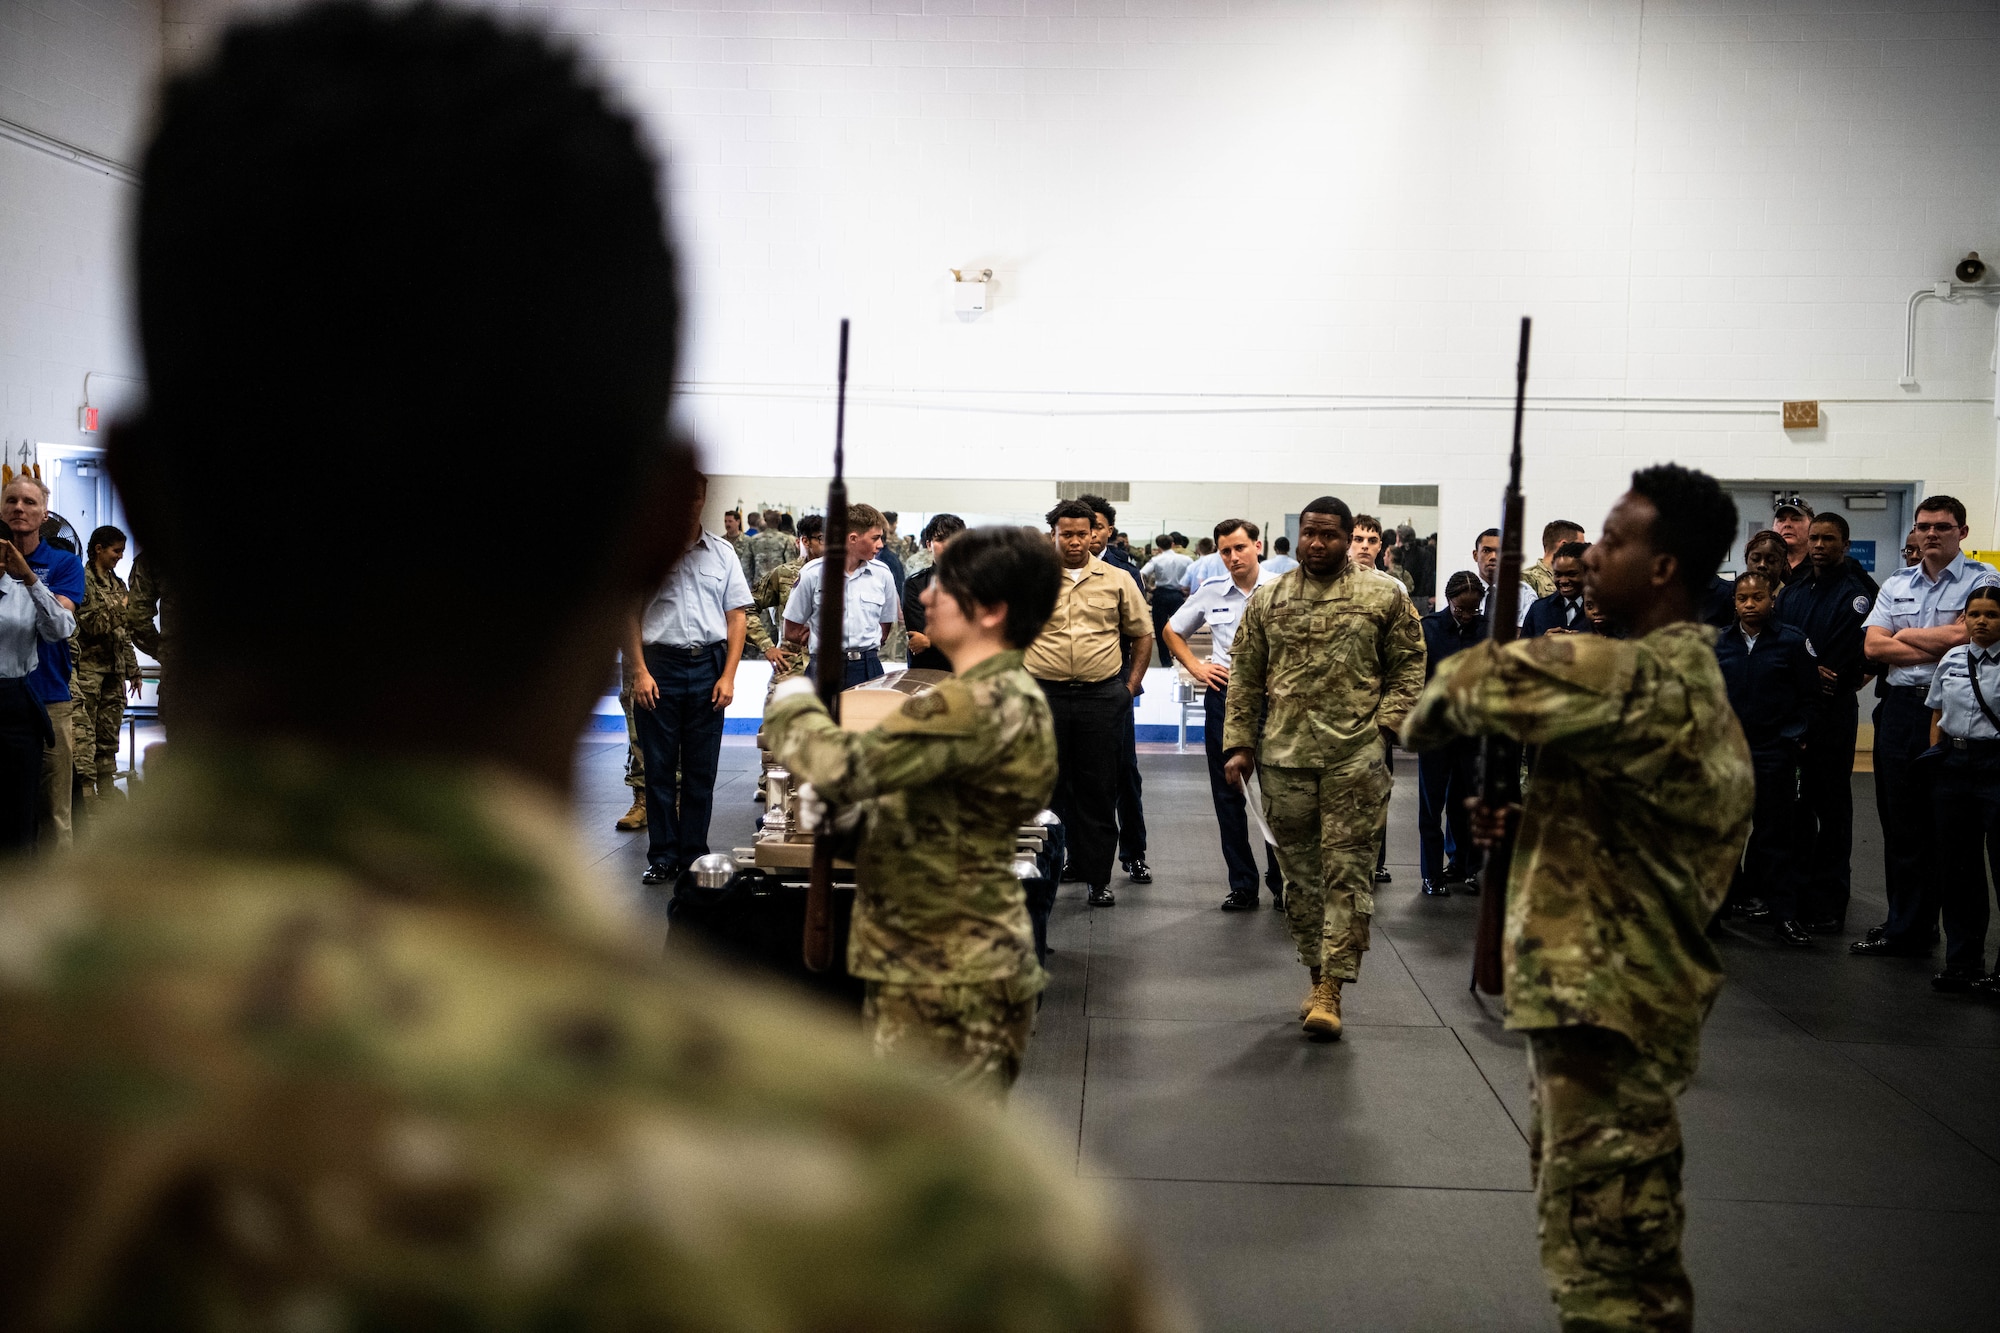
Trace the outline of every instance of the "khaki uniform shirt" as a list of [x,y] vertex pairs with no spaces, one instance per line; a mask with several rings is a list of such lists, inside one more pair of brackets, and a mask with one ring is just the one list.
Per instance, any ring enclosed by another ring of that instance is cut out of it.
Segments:
[[1079,581],[1064,568],[1056,608],[1042,631],[1025,652],[1025,668],[1036,679],[1067,682],[1100,682],[1120,675],[1123,669],[1123,641],[1152,635],[1151,616],[1135,580],[1125,572],[1091,556]]
[[567,812],[542,790],[494,772],[277,746],[206,752],[182,738],[128,807],[106,815],[88,850],[12,870],[0,890],[0,1328],[674,1328],[716,1333],[852,1330],[1144,1329],[1173,1325],[1088,1181],[1021,1127],[872,1057],[853,1025],[683,959],[660,970],[620,893],[589,876]]
[[899,710],[867,733],[843,731],[811,694],[780,699],[766,715],[765,730],[777,759],[836,806],[866,803],[867,824],[856,862],[857,895],[850,934],[848,971],[864,979],[908,985],[955,985],[1019,978],[1018,1000],[1043,986],[1022,885],[1010,871],[1019,827],[1045,806],[1054,789],[1058,758],[1048,703],[1016,652],[1003,652],[905,702]]
[[1223,742],[1225,749],[1254,748],[1259,762],[1281,767],[1320,768],[1338,765],[1381,743],[1378,728],[1399,726],[1424,686],[1425,654],[1420,620],[1401,582],[1349,561],[1331,580],[1312,579],[1301,566],[1258,588],[1246,606],[1232,645]]
[[1754,795],[1753,763],[1712,650],[1715,629],[1682,621],[1632,641],[1595,636],[1544,636],[1497,647],[1487,641],[1445,659],[1403,730],[1405,745],[1431,750],[1460,735],[1500,734],[1539,748],[1510,869],[1504,944],[1507,1026],[1520,1030],[1586,1024],[1617,1030],[1681,1079],[1694,1073],[1701,1025],[1722,982],[1722,961],[1704,930],[1724,898],[1748,834]]

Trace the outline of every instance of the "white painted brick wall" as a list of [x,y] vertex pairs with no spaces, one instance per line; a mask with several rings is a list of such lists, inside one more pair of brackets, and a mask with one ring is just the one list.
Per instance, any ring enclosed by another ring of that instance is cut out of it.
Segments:
[[[840,315],[856,320],[850,463],[858,475],[1236,478],[1298,482],[1302,498],[1337,483],[1439,482],[1446,549],[1461,549],[1492,514],[1506,414],[1455,400],[1509,392],[1515,318],[1537,316],[1534,390],[1550,407],[1531,418],[1531,522],[1561,511],[1594,522],[1633,465],[1672,457],[1733,478],[1887,480],[1958,492],[1972,506],[1979,540],[1996,541],[1991,302],[1924,306],[1918,330],[1919,389],[1899,390],[1905,300],[1975,247],[2000,260],[2000,4],[1984,1],[1706,0],[1433,0],[554,0],[502,6],[575,34],[668,147],[690,292],[689,414],[722,472],[809,475],[824,469],[830,404],[769,387],[825,384]],[[1282,411],[1196,395],[1428,395],[1429,405]],[[166,39],[175,59],[202,46],[230,0],[167,0]],[[993,309],[971,324],[950,314],[947,267],[994,268]],[[1820,397],[1828,426],[1810,441],[1783,434],[1775,402]]]
[[[86,372],[136,375],[138,361],[128,333],[128,290],[123,267],[124,226],[136,193],[131,185],[13,142],[0,139],[0,442],[10,463],[23,440],[45,443],[82,443],[78,422]],[[143,130],[161,46],[158,10],[147,0],[0,0],[0,119],[114,161],[131,162]],[[93,383],[93,400],[113,401],[132,386],[110,380]]]

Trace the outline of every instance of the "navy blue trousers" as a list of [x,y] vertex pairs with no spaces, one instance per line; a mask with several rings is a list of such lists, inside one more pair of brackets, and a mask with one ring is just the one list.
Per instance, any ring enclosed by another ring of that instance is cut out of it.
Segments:
[[1986,753],[1976,756],[1949,748],[1937,766],[1934,787],[1935,834],[1941,873],[1941,908],[1946,947],[1946,970],[1968,974],[1985,974],[1984,951],[1989,918],[1987,867],[1993,867],[1995,888],[2000,888],[2000,755]]
[[[1226,687],[1204,690],[1204,743],[1212,800],[1219,829],[1229,891],[1255,894],[1258,883],[1256,863],[1250,840],[1245,791],[1228,783],[1223,774],[1225,755],[1222,744],[1226,704]],[[1274,899],[1282,895],[1282,882],[1274,849],[1267,843],[1264,849],[1266,868],[1264,880]]]
[[649,864],[687,866],[708,851],[707,837],[724,726],[724,713],[712,705],[711,694],[725,662],[726,644],[716,643],[689,651],[651,643],[644,646],[644,664],[658,686],[659,698],[653,709],[634,706],[634,718],[645,765]]
[[[866,650],[859,659],[847,659],[843,671],[843,689],[848,689],[885,675],[885,671],[875,650]],[[806,670],[807,679],[818,682],[817,658],[810,658]]]
[[1929,747],[1930,713],[1921,687],[1891,687],[1876,711],[1874,767],[1878,813],[1882,824],[1889,914],[1884,935],[1900,944],[1924,947],[1934,943],[1938,927],[1939,909],[1930,777],[1914,760]]
[[1821,703],[1810,720],[1800,764],[1800,861],[1799,908],[1802,919],[1845,921],[1850,894],[1853,811],[1851,784],[1858,727],[1858,705],[1854,693],[1844,691],[1841,696]]
[[1419,755],[1420,872],[1423,879],[1435,884],[1443,882],[1447,866],[1468,875],[1477,873],[1481,857],[1470,838],[1470,817],[1464,802],[1480,792],[1477,778],[1478,742],[1463,737],[1439,749]]

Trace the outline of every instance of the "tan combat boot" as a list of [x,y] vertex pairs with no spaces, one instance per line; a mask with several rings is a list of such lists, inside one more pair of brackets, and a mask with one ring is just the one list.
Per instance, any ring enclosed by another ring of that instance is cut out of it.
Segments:
[[1320,1039],[1337,1040],[1341,1034],[1342,1022],[1340,1011],[1340,980],[1326,976],[1316,983],[1311,997],[1311,1008],[1303,1022],[1303,1028],[1307,1035]]
[[1311,985],[1306,995],[1302,1000],[1299,1007],[1299,1018],[1303,1022],[1311,1012],[1315,998],[1319,991],[1321,983],[1321,973],[1319,968],[1311,968],[1309,972]]
[[641,793],[635,799],[629,810],[615,821],[615,828],[620,831],[632,831],[644,829],[647,824],[646,810],[644,797]]

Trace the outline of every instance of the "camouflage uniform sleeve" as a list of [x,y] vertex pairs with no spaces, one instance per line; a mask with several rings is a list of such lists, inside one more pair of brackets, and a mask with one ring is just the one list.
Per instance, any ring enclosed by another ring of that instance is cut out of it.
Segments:
[[835,723],[815,697],[803,694],[781,700],[766,715],[765,728],[773,753],[785,767],[812,784],[823,798],[834,804],[851,804],[934,782],[953,773],[984,765],[998,756],[1004,747],[1006,729],[987,720],[969,688],[949,681],[930,693],[909,698],[899,711],[868,732],[849,732]]
[[1457,736],[1502,735],[1527,744],[1544,743],[1619,724],[1634,677],[1634,655],[1628,643],[1594,636],[1566,635],[1518,640],[1503,646],[1484,641],[1443,660],[1404,724],[1401,737],[1404,747],[1419,751],[1435,750]]
[[1237,631],[1230,645],[1230,670],[1226,706],[1223,745],[1225,751],[1242,748],[1255,749],[1262,713],[1268,657],[1268,641],[1264,623],[1265,596],[1253,595],[1245,605]]
[[159,586],[152,576],[150,566],[142,560],[134,562],[126,618],[132,644],[155,658],[159,658],[160,634],[156,621],[160,599]]
[[87,582],[84,602],[77,612],[77,633],[80,639],[97,640],[108,639],[124,628],[123,619],[108,583],[100,578],[92,577]]
[[1400,596],[1382,643],[1383,689],[1376,716],[1377,727],[1399,728],[1414,707],[1424,688],[1426,673],[1426,653],[1420,620],[1408,596]]

